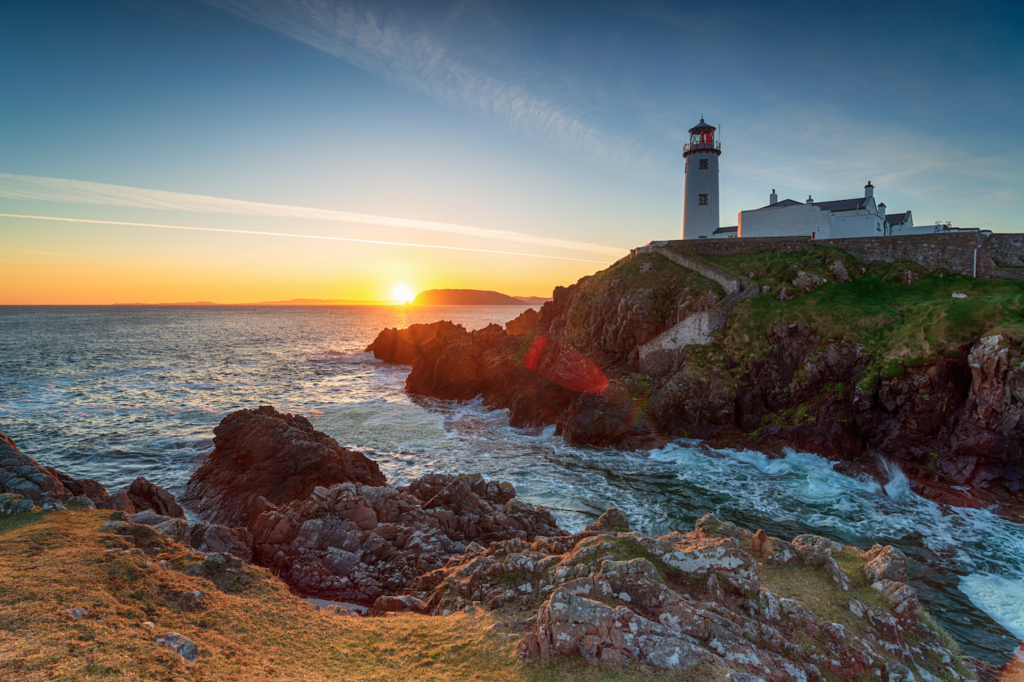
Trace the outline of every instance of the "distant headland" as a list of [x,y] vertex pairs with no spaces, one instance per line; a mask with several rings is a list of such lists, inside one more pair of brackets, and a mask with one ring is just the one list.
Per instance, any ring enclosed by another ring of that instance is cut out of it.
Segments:
[[542,303],[551,299],[535,297],[513,297],[498,292],[467,289],[434,289],[420,292],[413,301],[413,305],[518,305]]

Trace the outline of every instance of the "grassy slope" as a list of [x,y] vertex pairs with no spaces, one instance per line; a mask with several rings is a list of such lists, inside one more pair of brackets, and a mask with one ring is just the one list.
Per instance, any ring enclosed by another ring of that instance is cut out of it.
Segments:
[[[767,349],[765,330],[776,322],[805,322],[825,339],[842,339],[861,346],[873,356],[875,367],[896,375],[906,366],[933,361],[938,353],[956,354],[961,345],[998,331],[1018,340],[1024,338],[1024,282],[977,280],[943,273],[932,274],[910,262],[863,264],[840,250],[815,246],[806,252],[784,254],[768,253],[700,257],[726,270],[745,277],[753,272],[755,282],[772,287],[771,294],[746,301],[732,310],[728,333],[722,341],[722,350],[739,359],[763,354]],[[830,281],[806,294],[789,284],[800,270],[825,277]],[[827,266],[837,258],[843,260],[852,280],[847,283],[835,282]],[[899,275],[908,270],[914,270],[921,278],[911,286],[902,285]],[[783,285],[798,298],[783,302],[776,298]],[[952,292],[966,292],[968,299],[952,299]]]
[[[635,665],[627,669],[591,668],[577,658],[519,665],[513,648],[518,638],[487,631],[494,618],[481,610],[439,618],[404,614],[379,619],[323,614],[292,595],[282,583],[264,569],[254,569],[254,579],[231,594],[219,591],[206,579],[144,565],[159,558],[121,551],[131,545],[99,528],[110,516],[108,512],[82,511],[73,513],[43,513],[0,516],[0,679],[39,680],[509,680],[538,681],[557,680],[721,682],[721,673],[708,669],[678,673],[655,672]],[[170,630],[185,636],[199,644],[201,660],[189,666],[169,649],[154,644],[155,637]],[[202,589],[210,594],[209,607],[194,612],[184,607],[181,594]],[[67,612],[74,607],[86,608],[89,616],[76,620]],[[140,625],[147,620],[157,625],[153,632]]]

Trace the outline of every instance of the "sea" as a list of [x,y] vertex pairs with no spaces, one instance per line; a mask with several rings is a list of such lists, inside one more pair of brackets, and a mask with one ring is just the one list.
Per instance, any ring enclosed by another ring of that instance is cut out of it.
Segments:
[[265,405],[307,416],[318,429],[376,461],[391,483],[398,486],[429,472],[474,473],[514,483],[520,497],[551,509],[563,528],[578,531],[612,505],[623,509],[635,529],[652,535],[692,530],[695,520],[706,513],[787,539],[802,533],[816,533],[863,548],[891,543],[911,558],[911,581],[924,605],[955,638],[964,652],[998,664],[1007,662],[1024,639],[1024,528],[984,510],[949,508],[914,495],[899,468],[887,462],[888,483],[843,476],[824,458],[796,451],[776,460],[755,451],[715,450],[684,439],[654,451],[630,452],[568,445],[550,429],[510,428],[506,411],[490,411],[479,402],[458,403],[408,396],[403,389],[409,367],[384,364],[364,351],[382,329],[445,319],[475,329],[513,319],[528,306],[419,307],[401,306],[265,307],[215,306],[0,306],[0,431],[13,438],[24,453],[77,477],[95,478],[113,492],[141,475],[180,496],[191,475],[212,449],[213,428],[231,411]]

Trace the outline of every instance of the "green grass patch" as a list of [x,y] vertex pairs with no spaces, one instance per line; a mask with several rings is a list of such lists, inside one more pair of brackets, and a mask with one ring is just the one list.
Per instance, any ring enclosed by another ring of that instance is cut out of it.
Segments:
[[[790,301],[780,302],[772,295],[758,297],[741,303],[732,310],[728,332],[722,340],[723,351],[738,357],[761,356],[768,352],[767,329],[777,323],[806,323],[824,340],[842,340],[861,346],[874,360],[860,387],[868,392],[878,371],[894,377],[943,353],[948,357],[958,356],[960,347],[987,335],[999,333],[1018,342],[1024,338],[1024,282],[994,281],[928,273],[915,264],[873,262],[862,275],[857,260],[839,251],[815,247],[809,251],[787,254],[768,253],[705,257],[709,261],[735,274],[753,270],[761,282],[775,286],[790,282],[800,269],[827,277],[827,266],[838,257],[844,261],[852,281],[841,283],[830,281]],[[910,286],[902,284],[901,275],[909,268],[920,274],[919,280]],[[952,299],[952,292],[967,293],[967,299]]]

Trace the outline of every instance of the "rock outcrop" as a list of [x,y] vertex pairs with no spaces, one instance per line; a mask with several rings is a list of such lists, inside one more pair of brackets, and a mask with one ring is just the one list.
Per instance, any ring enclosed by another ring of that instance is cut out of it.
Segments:
[[261,497],[273,506],[305,498],[316,488],[344,482],[355,482],[367,485],[383,485],[386,480],[376,463],[359,453],[342,448],[335,440],[315,429],[305,417],[281,413],[268,406],[262,406],[256,410],[241,410],[226,416],[215,429],[214,449],[190,480],[182,500],[207,521],[219,525],[249,527],[264,507],[257,503]]
[[390,328],[380,332],[374,342],[366,348],[366,352],[372,352],[375,358],[394,364],[411,364],[422,355],[422,347],[442,338],[447,334],[459,331],[465,332],[465,328],[448,321],[441,321],[436,323],[426,324],[414,324],[405,329]]
[[187,504],[209,523],[181,528],[161,517],[132,516],[135,522],[148,523],[200,550],[239,553],[251,547],[253,562],[271,568],[295,590],[305,595],[369,604],[378,597],[406,589],[417,576],[440,567],[472,543],[562,534],[550,512],[519,500],[512,484],[485,480],[480,476],[426,475],[399,489],[387,485],[376,464],[362,455],[345,450],[302,417],[281,414],[266,406],[255,411],[243,410],[227,416],[215,430],[215,449],[187,484]]
[[[418,578],[407,595],[378,599],[372,612],[409,610],[442,615],[478,604],[502,614],[501,625],[524,634],[517,647],[521,659],[579,656],[591,664],[627,665],[638,662],[658,669],[686,669],[703,662],[719,668],[737,680],[820,680],[828,678],[933,679],[963,680],[956,655],[947,649],[938,633],[918,619],[916,592],[904,583],[884,578],[870,586],[864,575],[847,574],[834,557],[864,565],[884,555],[892,558],[898,551],[888,547],[865,553],[818,536],[803,535],[790,542],[742,529],[709,515],[698,521],[695,532],[652,538],[620,528],[628,524],[615,509],[585,532],[570,536],[504,540],[485,547],[473,546],[442,568]],[[813,612],[796,597],[775,593],[770,585],[789,572],[801,576],[800,583],[817,592],[814,599],[831,605],[832,611]]]
[[405,488],[377,487],[347,483],[316,489],[308,497],[280,507],[267,507],[252,526],[255,547],[254,562],[272,568],[285,582],[302,595],[369,604],[381,595],[390,595],[408,588],[418,576],[444,566],[448,560],[476,542],[483,543],[515,538],[530,541],[539,535],[550,536],[563,534],[548,511],[517,499],[511,484],[484,481],[481,476],[458,476],[435,474],[418,479]]
[[0,432],[0,493],[13,493],[33,502],[41,504],[46,500],[65,501],[78,496],[86,496],[99,506],[107,500],[108,494],[105,488],[98,482],[90,479],[76,479],[52,467],[44,467],[33,458],[20,452],[13,440]]

